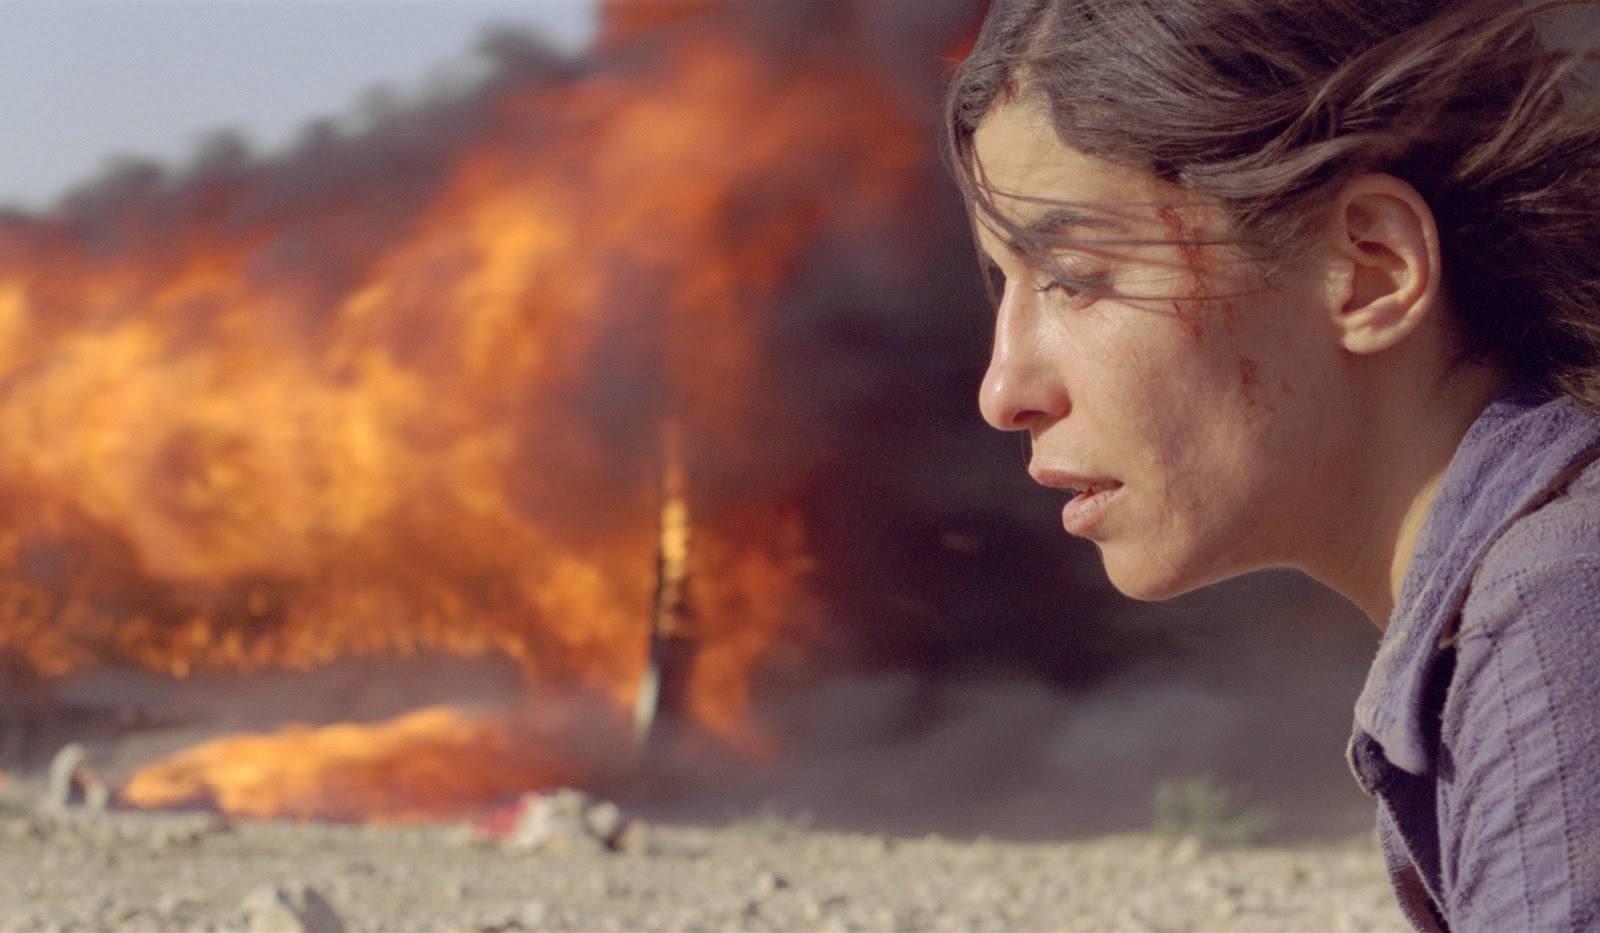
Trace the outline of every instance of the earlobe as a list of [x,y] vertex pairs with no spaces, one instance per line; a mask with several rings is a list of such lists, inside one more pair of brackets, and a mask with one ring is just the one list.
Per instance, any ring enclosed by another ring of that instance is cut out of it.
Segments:
[[1368,174],[1350,181],[1339,194],[1330,232],[1347,278],[1334,309],[1340,340],[1349,353],[1375,354],[1398,344],[1421,324],[1438,299],[1441,263],[1437,227],[1431,209],[1414,187],[1390,175]]

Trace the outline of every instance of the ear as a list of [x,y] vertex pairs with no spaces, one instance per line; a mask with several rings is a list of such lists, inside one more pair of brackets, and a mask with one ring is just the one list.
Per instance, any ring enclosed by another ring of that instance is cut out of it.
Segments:
[[1340,271],[1334,310],[1340,340],[1346,350],[1358,354],[1373,354],[1395,346],[1418,327],[1439,300],[1441,277],[1441,259],[1437,226],[1429,205],[1411,185],[1390,175],[1367,173],[1347,183],[1337,197],[1329,231]]

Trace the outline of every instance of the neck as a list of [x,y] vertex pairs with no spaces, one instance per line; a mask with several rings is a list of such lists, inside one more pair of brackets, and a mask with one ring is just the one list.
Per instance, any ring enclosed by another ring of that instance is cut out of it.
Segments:
[[[1318,566],[1308,568],[1312,574],[1356,603],[1381,631],[1387,628],[1421,532],[1449,464],[1469,428],[1505,383],[1499,373],[1484,366],[1462,364],[1452,367],[1415,391],[1365,396],[1386,401],[1359,406],[1364,424],[1347,463],[1361,465],[1347,480],[1356,484],[1349,497],[1337,501],[1328,527],[1342,528],[1347,533],[1329,538],[1335,545]],[[1364,515],[1365,521],[1350,522],[1350,514]]]

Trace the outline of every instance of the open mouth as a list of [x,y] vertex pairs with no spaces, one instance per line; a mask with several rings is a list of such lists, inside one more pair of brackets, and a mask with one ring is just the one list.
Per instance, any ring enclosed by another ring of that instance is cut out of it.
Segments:
[[1066,487],[1065,489],[1070,499],[1080,499],[1097,495],[1120,488],[1123,484],[1116,482],[1105,482],[1088,485]]

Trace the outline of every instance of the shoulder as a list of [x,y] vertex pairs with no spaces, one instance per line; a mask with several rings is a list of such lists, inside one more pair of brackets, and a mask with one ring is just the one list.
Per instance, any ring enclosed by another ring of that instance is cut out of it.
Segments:
[[1470,585],[1452,641],[1454,649],[1444,726],[1447,732],[1484,738],[1499,728],[1506,730],[1506,750],[1546,743],[1539,754],[1554,752],[1554,745],[1564,746],[1561,758],[1575,754],[1600,767],[1600,627],[1600,485],[1584,482],[1517,522],[1494,542]]
[[1471,674],[1491,653],[1499,676],[1522,675],[1532,678],[1531,693],[1546,693],[1570,688],[1600,697],[1600,590],[1600,471],[1590,470],[1564,494],[1518,520],[1492,543],[1470,585],[1453,640],[1457,650],[1458,677]]
[[1514,523],[1491,545],[1474,579],[1466,607],[1467,612],[1505,606],[1503,602],[1541,604],[1552,602],[1566,604],[1587,600],[1594,610],[1600,613],[1600,470],[1591,469],[1578,479],[1567,492]]
[[1470,918],[1472,928],[1591,927],[1600,897],[1600,809],[1600,486],[1579,482],[1565,494],[1515,523],[1490,549],[1463,607],[1443,713],[1438,794],[1445,882],[1454,917]]
[[1519,520],[1494,542],[1471,584],[1452,642],[1454,649],[1444,720],[1445,732],[1511,753],[1530,752],[1519,764],[1519,771],[1582,758],[1586,768],[1600,769],[1600,482],[1590,482],[1593,470],[1562,495]]
[[1525,714],[1567,720],[1580,717],[1600,726],[1600,487],[1576,488],[1518,521],[1493,543],[1470,585],[1451,643],[1455,649],[1450,691],[1453,702],[1464,705],[1472,695],[1493,692],[1498,713],[1512,729]]

